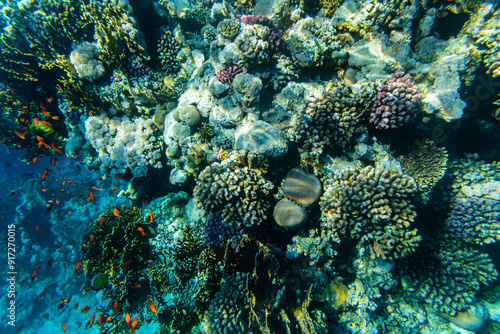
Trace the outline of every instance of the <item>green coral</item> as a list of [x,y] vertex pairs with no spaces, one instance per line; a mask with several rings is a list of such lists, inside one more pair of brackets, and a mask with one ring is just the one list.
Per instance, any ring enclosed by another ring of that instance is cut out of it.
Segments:
[[225,19],[220,22],[217,27],[217,33],[221,35],[223,37],[227,39],[233,39],[239,32],[241,27],[241,23],[239,21],[232,19]]
[[162,70],[167,74],[173,74],[178,72],[180,68],[180,63],[178,59],[177,60],[177,55],[180,50],[180,45],[177,41],[173,32],[165,27],[161,29],[161,36],[158,43],[158,57]]
[[371,167],[366,167],[362,169],[348,169],[331,175],[325,182],[325,191],[320,203],[322,211],[322,221],[325,228],[336,234],[340,234],[358,240],[358,247],[365,244],[370,251],[372,256],[380,256],[384,258],[398,258],[414,251],[421,239],[417,234],[417,230],[410,227],[416,216],[410,197],[416,192],[416,185],[414,181],[397,169],[375,169]]

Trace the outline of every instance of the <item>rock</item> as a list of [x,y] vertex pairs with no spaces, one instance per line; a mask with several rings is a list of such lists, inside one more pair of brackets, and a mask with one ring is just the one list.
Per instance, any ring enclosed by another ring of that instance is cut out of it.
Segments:
[[484,323],[488,318],[488,313],[482,306],[476,305],[472,305],[467,311],[458,312],[456,316],[452,316],[445,314],[442,315],[456,326],[469,331],[474,331],[482,327]]
[[257,77],[251,75],[247,73],[239,73],[234,77],[232,85],[235,90],[239,95],[245,106],[250,106],[255,104],[259,102],[260,98],[260,92],[263,86],[261,80]]
[[225,66],[227,64],[241,64],[244,62],[244,58],[243,54],[236,44],[234,43],[228,43],[224,48],[219,54],[218,57],[221,64]]
[[308,216],[308,212],[300,206],[286,199],[281,199],[276,205],[274,211],[274,218],[278,225],[286,229],[294,229],[298,228],[307,220]]
[[209,88],[210,93],[214,95],[216,97],[220,97],[224,95],[227,91],[228,90],[228,86],[227,85],[220,82],[216,77],[212,77],[210,80],[208,88]]
[[179,119],[183,122],[190,126],[193,126],[199,123],[200,119],[200,114],[197,109],[196,106],[192,105],[188,105],[186,106],[178,107],[177,110]]
[[155,125],[158,129],[162,131],[164,130],[164,126],[165,116],[167,114],[167,110],[165,106],[163,105],[157,105],[155,109],[155,112],[153,117],[153,121]]
[[210,122],[221,125],[223,127],[233,127],[240,123],[244,116],[243,110],[234,101],[232,96],[228,95],[222,99],[212,108],[210,118]]
[[296,168],[290,170],[286,176],[285,182],[283,188],[283,192],[286,198],[306,208],[309,208],[316,204],[321,195],[322,187],[320,180],[314,174],[306,174],[303,170]]
[[275,158],[282,156],[287,152],[287,142],[285,136],[280,130],[265,122],[259,120],[255,121],[249,121],[243,125],[237,128],[235,135],[235,149],[242,150],[246,150],[257,153],[264,154],[270,157]]
[[181,184],[187,181],[187,175],[185,171],[183,170],[172,169],[171,173],[170,174],[169,181],[173,184]]

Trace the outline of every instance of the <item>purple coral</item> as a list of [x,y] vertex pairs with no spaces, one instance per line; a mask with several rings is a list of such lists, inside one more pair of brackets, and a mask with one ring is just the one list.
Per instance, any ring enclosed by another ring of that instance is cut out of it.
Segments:
[[393,75],[393,77],[380,87],[377,100],[373,103],[369,120],[378,129],[396,129],[411,121],[416,115],[420,101],[422,97],[421,90],[415,83],[409,74],[397,70]]
[[235,17],[243,23],[249,25],[259,24],[267,27],[270,29],[270,33],[267,39],[269,50],[272,52],[278,52],[284,48],[284,41],[282,38],[281,30],[278,27],[273,21],[268,18],[254,15],[238,15]]
[[242,69],[237,65],[231,65],[225,69],[220,71],[216,76],[218,80],[222,83],[226,84],[232,82],[232,81],[237,74],[242,72]]

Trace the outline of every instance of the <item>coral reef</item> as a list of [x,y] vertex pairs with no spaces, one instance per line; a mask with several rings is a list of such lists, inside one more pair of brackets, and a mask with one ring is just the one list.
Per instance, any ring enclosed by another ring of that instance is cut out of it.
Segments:
[[378,129],[396,129],[401,127],[415,118],[418,111],[418,106],[422,97],[420,90],[415,84],[410,75],[400,71],[393,73],[393,77],[383,84],[379,89],[377,99],[373,104],[370,110],[370,114],[369,121]]
[[387,258],[396,258],[403,257],[415,250],[421,238],[416,234],[417,230],[410,227],[416,215],[411,202],[411,197],[417,187],[413,180],[396,169],[386,170],[375,169],[371,167],[366,167],[362,169],[348,169],[331,176],[325,184],[325,191],[320,203],[323,215],[323,226],[334,233],[357,239],[360,244],[366,244],[369,248],[372,255]]

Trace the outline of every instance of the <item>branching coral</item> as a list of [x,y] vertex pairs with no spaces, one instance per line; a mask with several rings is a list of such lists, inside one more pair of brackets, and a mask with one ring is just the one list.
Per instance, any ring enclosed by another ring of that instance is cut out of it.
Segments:
[[194,192],[195,199],[207,212],[215,212],[220,211],[223,219],[227,221],[234,220],[239,221],[248,226],[257,225],[264,221],[269,216],[271,192],[274,186],[271,182],[265,179],[260,171],[252,169],[251,167],[239,164],[235,160],[237,154],[233,154],[221,163],[214,163],[206,168],[200,173]]
[[180,50],[180,46],[175,37],[172,31],[168,30],[167,28],[163,28],[161,32],[161,36],[158,42],[158,47],[157,51],[159,55],[158,56],[162,70],[169,74],[177,73],[180,68],[180,64],[178,58],[177,60],[177,55]]
[[361,169],[348,169],[334,175],[327,180],[324,194],[320,203],[323,214],[323,226],[335,233],[339,233],[358,240],[360,244],[369,246],[372,256],[381,256],[385,258],[398,258],[414,251],[421,238],[410,226],[416,215],[410,200],[417,187],[413,180],[396,169],[375,169],[371,166]]
[[396,129],[406,124],[415,118],[418,110],[418,106],[422,97],[420,89],[414,82],[409,74],[405,74],[401,70],[394,73],[393,77],[380,87],[377,100],[373,104],[371,108],[369,120],[377,129]]

